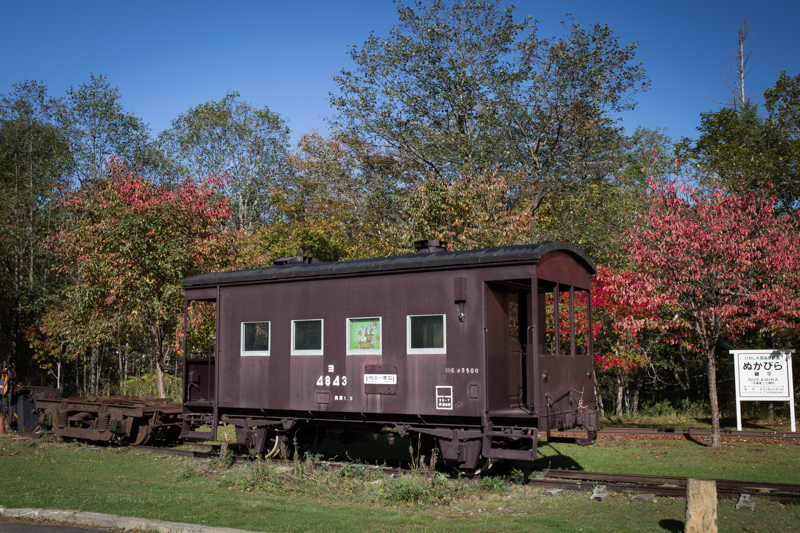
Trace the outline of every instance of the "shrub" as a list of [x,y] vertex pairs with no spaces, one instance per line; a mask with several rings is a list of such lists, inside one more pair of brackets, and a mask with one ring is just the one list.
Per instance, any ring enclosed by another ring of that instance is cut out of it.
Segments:
[[[157,383],[155,374],[146,374],[138,378],[132,378],[125,381],[121,384],[120,391],[121,395],[134,396],[144,398],[149,394],[155,397],[159,396],[158,395]],[[177,402],[182,401],[182,379],[166,374],[164,376],[164,383],[165,391],[168,397]]]

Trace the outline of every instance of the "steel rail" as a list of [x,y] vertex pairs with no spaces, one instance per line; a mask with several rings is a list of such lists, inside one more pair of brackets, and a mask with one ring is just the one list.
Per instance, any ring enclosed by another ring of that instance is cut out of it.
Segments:
[[[664,436],[711,437],[711,429],[675,428],[640,428],[618,427],[600,428],[598,435],[608,435]],[[754,439],[795,440],[800,440],[800,432],[767,430],[763,431],[749,430],[738,431],[734,430],[720,430],[720,437],[730,437]],[[567,437],[572,438],[580,433],[573,430],[559,432],[551,432],[554,437]]]
[[[604,428],[600,430],[600,434],[629,434],[652,435],[668,435],[711,436],[711,429],[696,429],[688,428],[684,429],[656,428]],[[762,431],[758,430],[720,430],[720,436],[727,437],[758,438],[787,439],[800,439],[800,432],[766,430]]]
[[[550,470],[541,478],[530,479],[530,484],[547,488],[560,488],[570,490],[585,490],[587,485],[605,485],[608,490],[623,493],[651,493],[658,496],[673,497],[684,497],[688,478],[682,477],[576,471]],[[800,484],[716,479],[717,493],[725,496],[736,497],[744,493],[750,494],[751,497],[770,498],[780,502],[800,504]]]

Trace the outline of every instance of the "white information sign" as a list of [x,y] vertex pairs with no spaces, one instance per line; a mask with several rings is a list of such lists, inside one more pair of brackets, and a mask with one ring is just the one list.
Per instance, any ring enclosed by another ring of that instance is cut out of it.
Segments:
[[397,374],[364,374],[364,384],[387,384],[392,385],[397,384]]
[[736,389],[737,430],[741,431],[741,401],[790,401],[791,432],[796,432],[795,412],[792,371],[792,355],[795,350],[729,350],[734,357]]

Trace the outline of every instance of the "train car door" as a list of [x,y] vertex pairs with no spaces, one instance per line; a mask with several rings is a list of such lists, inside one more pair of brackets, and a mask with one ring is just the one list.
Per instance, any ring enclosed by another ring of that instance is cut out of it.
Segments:
[[[219,300],[217,288],[186,290],[183,324],[184,335],[183,342],[184,363],[183,374],[183,399],[184,405],[181,438],[205,438],[216,439],[218,415],[217,410],[217,391],[218,379],[217,352],[218,348],[217,337],[219,322],[218,304]],[[211,432],[196,431],[201,426],[211,426]]]
[[530,280],[515,280],[517,281],[487,282],[485,290],[485,326],[487,367],[487,409],[491,411],[528,410],[529,364],[527,334],[530,323],[531,295]]

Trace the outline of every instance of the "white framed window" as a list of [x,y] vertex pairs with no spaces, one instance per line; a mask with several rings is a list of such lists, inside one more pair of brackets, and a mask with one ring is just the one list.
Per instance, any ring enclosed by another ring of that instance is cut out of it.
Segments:
[[321,319],[312,319],[310,320],[292,320],[291,355],[323,355],[324,335],[324,321]]
[[346,337],[347,347],[346,351],[347,355],[380,355],[382,352],[382,324],[381,317],[346,318],[347,328]]
[[260,322],[242,322],[241,335],[241,356],[269,356],[271,344],[271,328],[269,320]]
[[442,354],[446,353],[446,339],[445,314],[438,314],[434,315],[407,315],[407,354]]

